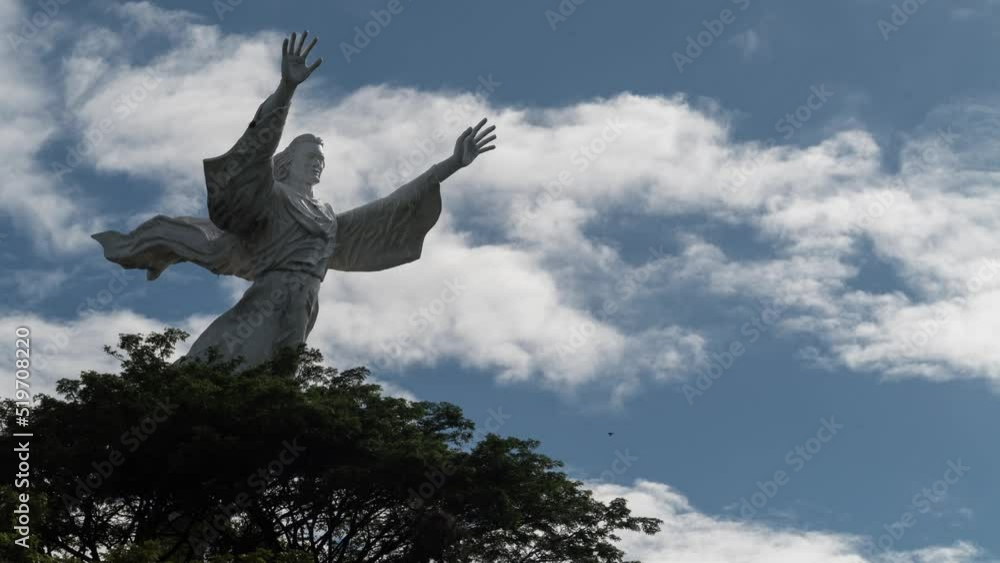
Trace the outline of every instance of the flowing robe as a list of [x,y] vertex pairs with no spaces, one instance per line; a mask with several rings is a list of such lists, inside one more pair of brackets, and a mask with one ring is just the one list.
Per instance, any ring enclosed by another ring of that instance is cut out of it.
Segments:
[[317,319],[319,287],[329,269],[344,271],[380,271],[419,259],[426,233],[434,226],[441,212],[440,181],[433,168],[386,196],[341,214],[273,177],[273,156],[281,135],[288,108],[277,108],[262,115],[266,102],[235,146],[224,155],[204,160],[209,218],[156,216],[125,235],[111,230],[92,235],[103,246],[105,258],[126,268],[147,269],[147,279],[154,280],[171,264],[190,261],[220,275],[234,275],[253,282],[238,303],[214,321],[197,339],[186,357],[205,358],[213,347],[223,360],[244,357],[244,369],[268,360],[280,347],[304,344]]

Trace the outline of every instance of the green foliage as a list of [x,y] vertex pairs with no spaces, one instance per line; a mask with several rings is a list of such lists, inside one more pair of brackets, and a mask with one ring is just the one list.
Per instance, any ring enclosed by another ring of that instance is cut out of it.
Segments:
[[[623,553],[612,544],[623,529],[649,534],[659,531],[659,520],[632,516],[621,498],[604,505],[560,470],[562,464],[536,452],[539,442],[491,435],[473,444],[473,425],[455,404],[411,401],[383,396],[380,387],[366,382],[368,373],[363,367],[342,372],[324,366],[317,350],[287,351],[266,365],[237,374],[234,363],[168,363],[175,346],[188,335],[172,328],[162,334],[122,335],[117,349],[105,348],[123,364],[120,374],[84,372],[78,380],[60,380],[57,390],[61,398],[42,396],[32,412],[32,550],[12,546],[11,526],[4,526],[0,559],[13,562],[100,561],[123,563],[158,561],[208,561],[216,563],[385,562],[514,562],[621,563]],[[4,484],[0,488],[0,510],[11,515],[16,500],[13,489]],[[0,404],[0,419],[10,429],[13,403]]]

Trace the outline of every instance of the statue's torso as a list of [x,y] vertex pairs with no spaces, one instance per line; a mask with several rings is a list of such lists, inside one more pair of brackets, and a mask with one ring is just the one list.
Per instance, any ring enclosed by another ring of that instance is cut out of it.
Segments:
[[274,182],[271,204],[263,215],[261,227],[253,238],[243,241],[248,254],[253,257],[254,270],[257,275],[270,270],[304,271],[324,280],[328,265],[328,261],[333,252],[336,241],[337,219],[331,206],[306,197],[281,182]]

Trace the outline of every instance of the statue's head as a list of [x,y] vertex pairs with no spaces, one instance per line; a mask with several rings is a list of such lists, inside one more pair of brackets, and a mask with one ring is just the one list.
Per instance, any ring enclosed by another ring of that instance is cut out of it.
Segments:
[[285,182],[296,187],[311,187],[319,182],[325,163],[322,148],[323,140],[311,134],[304,134],[294,138],[288,146],[274,157],[273,164],[273,172],[275,180]]

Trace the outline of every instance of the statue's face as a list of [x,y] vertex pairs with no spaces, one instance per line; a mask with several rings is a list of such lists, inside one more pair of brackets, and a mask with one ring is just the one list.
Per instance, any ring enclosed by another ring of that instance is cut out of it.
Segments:
[[292,160],[290,167],[290,175],[293,181],[303,183],[307,185],[312,186],[318,183],[323,170],[325,167],[325,161],[320,144],[310,143],[303,143],[298,149]]

